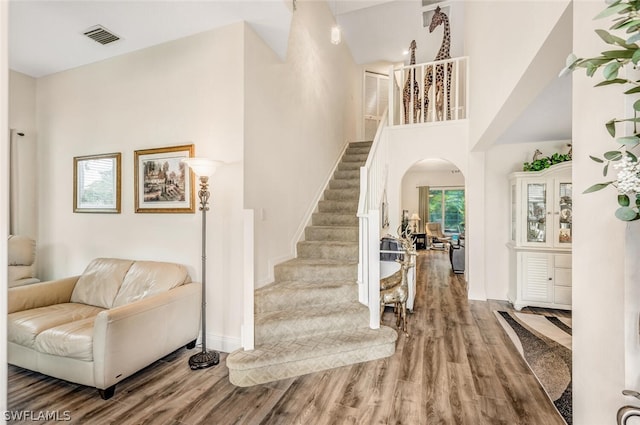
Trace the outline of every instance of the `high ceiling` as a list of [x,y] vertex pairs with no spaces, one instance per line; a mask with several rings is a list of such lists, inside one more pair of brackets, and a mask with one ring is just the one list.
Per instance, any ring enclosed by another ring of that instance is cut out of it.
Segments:
[[[265,40],[281,58],[285,57],[294,0],[205,0],[197,1],[175,0],[147,0],[135,1],[89,0],[56,1],[46,0],[9,0],[9,63],[11,69],[36,78],[80,66],[244,20]],[[418,0],[325,0],[344,33],[344,39],[358,65],[376,62],[404,62],[409,59],[403,54],[412,38],[417,41],[416,59],[418,63],[433,60],[442,40],[442,28],[430,33],[423,23],[423,14],[433,8],[432,1]],[[571,134],[570,81],[566,79],[555,82],[531,104],[525,114],[499,139],[499,143],[569,139]],[[452,56],[463,56],[464,11],[463,2],[451,0],[438,3],[449,13],[452,27]],[[117,42],[103,46],[84,36],[83,31],[100,24],[121,38]]]

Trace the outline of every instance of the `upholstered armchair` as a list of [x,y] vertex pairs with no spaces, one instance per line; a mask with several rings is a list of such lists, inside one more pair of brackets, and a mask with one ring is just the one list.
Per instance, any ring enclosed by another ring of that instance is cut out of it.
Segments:
[[431,248],[435,248],[442,245],[442,249],[447,249],[449,244],[450,244],[451,238],[444,235],[440,222],[428,222],[425,227],[425,231]]
[[16,235],[10,235],[8,239],[8,287],[20,286],[40,282],[36,277],[35,267],[36,251],[36,244],[34,240],[26,236]]

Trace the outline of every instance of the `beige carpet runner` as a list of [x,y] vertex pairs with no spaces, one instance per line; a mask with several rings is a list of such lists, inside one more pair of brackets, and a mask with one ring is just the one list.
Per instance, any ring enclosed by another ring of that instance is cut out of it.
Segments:
[[358,302],[357,274],[358,254],[358,221],[356,215],[359,193],[359,169],[366,162],[371,142],[362,142],[349,145],[312,218],[312,225],[305,228],[305,240],[298,243],[296,258],[274,266],[275,281],[255,291],[255,351],[236,350],[227,357],[230,383],[240,386],[250,386],[361,362],[391,356],[395,351],[396,331],[385,326],[375,330],[369,328],[369,312],[367,307]]

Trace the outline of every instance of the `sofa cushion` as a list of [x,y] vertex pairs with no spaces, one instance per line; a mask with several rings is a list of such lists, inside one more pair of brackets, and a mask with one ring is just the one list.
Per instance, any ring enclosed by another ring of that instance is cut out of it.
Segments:
[[8,239],[8,266],[31,266],[35,260],[35,241],[29,237],[18,235],[11,235]]
[[185,266],[173,263],[148,261],[136,261],[128,271],[113,303],[113,307],[117,307],[123,305],[166,291],[189,281],[189,277],[188,272]]
[[9,286],[13,286],[10,283],[24,279],[33,279],[34,283],[40,281],[32,276],[34,275],[32,266],[9,266],[8,269],[8,278]]
[[7,327],[8,335],[8,341],[30,348],[34,348],[36,337],[41,333],[49,329],[78,320],[90,318],[94,318],[103,308],[83,304],[71,303],[63,303],[44,307],[21,311],[9,314]]
[[81,303],[110,309],[126,274],[133,263],[131,260],[104,258],[96,258],[87,267],[77,282],[71,297],[71,302]]
[[45,330],[36,336],[34,348],[39,352],[64,357],[68,357],[86,361],[93,361],[93,332],[95,317],[91,317],[82,320],[78,320],[61,325]]

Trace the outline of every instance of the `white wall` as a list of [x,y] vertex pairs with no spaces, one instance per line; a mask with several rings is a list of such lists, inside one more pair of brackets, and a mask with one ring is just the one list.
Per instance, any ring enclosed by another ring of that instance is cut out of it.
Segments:
[[403,180],[406,173],[417,161],[427,158],[440,158],[452,162],[452,168],[460,168],[462,179],[467,169],[467,159],[466,148],[468,124],[465,120],[434,125],[404,126],[388,127],[383,136],[389,138],[390,154],[390,160],[387,188],[387,199],[389,203],[389,211],[390,229],[395,230],[400,225],[403,206]]
[[[227,162],[212,178],[212,205],[208,217],[208,294],[207,327],[210,347],[226,351],[239,347],[242,315],[242,294],[243,128],[243,51],[244,23],[230,26],[39,79],[37,83],[39,204],[39,274],[44,279],[80,274],[92,258],[99,256],[173,261],[187,265],[193,280],[200,280],[201,248],[201,216],[197,209],[195,214],[134,214],[134,150],[194,143],[196,155],[218,159]],[[81,214],[72,212],[73,174],[73,156],[122,151],[122,214]]]
[[[470,147],[472,148],[481,141],[484,149],[491,145],[500,134],[495,132],[508,126],[547,83],[557,75],[556,66],[545,60],[540,60],[535,63],[546,72],[527,72],[543,44],[570,2],[566,0],[555,0],[551,1],[465,1],[465,54],[470,56],[470,90],[469,94],[470,110]],[[561,44],[557,42],[545,44],[545,54],[553,53],[554,46]],[[512,97],[516,87],[528,96]],[[562,64],[566,51],[562,50],[560,60]],[[547,69],[550,63],[554,69],[550,75]],[[509,108],[503,108],[508,100],[512,101]],[[568,40],[571,35],[567,33],[564,40]],[[485,135],[489,128],[491,134]]]
[[246,32],[245,58],[246,62],[245,84],[246,88],[245,121],[245,206],[255,210],[255,261],[257,287],[273,281],[273,265],[295,256],[295,244],[306,223],[305,218],[315,207],[314,201],[322,191],[333,167],[337,163],[345,143],[356,141],[357,116],[361,116],[361,69],[355,65],[345,44],[337,45],[330,44],[329,30],[334,21],[326,2],[304,1],[297,4],[297,9],[293,16],[286,62],[282,63],[249,28]]
[[485,153],[485,185],[487,189],[484,194],[484,199],[486,211],[485,220],[485,249],[491,254],[486,257],[486,284],[487,298],[492,299],[506,300],[509,284],[509,251],[506,246],[510,238],[510,191],[508,179],[511,172],[522,171],[523,162],[531,162],[533,154],[536,149],[540,149],[546,157],[556,153],[568,153],[568,148],[564,142],[537,142],[535,143],[524,143],[495,145]]
[[[14,130],[13,137],[12,157],[14,158],[14,167],[12,171],[16,179],[16,189],[13,195],[15,205],[11,208],[20,213],[13,216],[12,220],[15,224],[15,228],[11,229],[12,233],[37,238],[37,173],[33,173],[37,157],[36,152],[37,137],[36,124],[36,79],[14,71],[9,72],[9,127]],[[16,135],[17,132],[25,133],[23,137]]]
[[[625,116],[623,96],[619,86],[593,88],[594,83],[601,80],[601,74],[588,79],[581,70],[573,73],[573,136],[574,142],[573,161],[574,205],[573,284],[573,381],[574,423],[589,425],[614,423],[617,408],[634,400],[623,396],[621,392],[625,387],[625,359],[624,316],[625,296],[624,273],[624,233],[626,225],[615,218],[616,194],[613,189],[587,194],[581,194],[590,185],[604,180],[600,166],[589,159],[588,155],[598,155],[617,146],[605,130],[604,123],[612,118]],[[592,19],[606,6],[601,2],[577,1],[574,5],[574,52],[583,57],[597,56],[605,44],[593,33],[594,29],[608,26],[606,22]],[[632,326],[637,328],[637,316]]]

